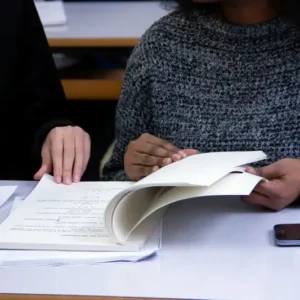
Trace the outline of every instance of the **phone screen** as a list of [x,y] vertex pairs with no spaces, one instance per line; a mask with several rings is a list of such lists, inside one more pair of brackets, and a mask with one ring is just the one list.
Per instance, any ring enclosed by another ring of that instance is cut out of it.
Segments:
[[277,241],[300,241],[300,224],[282,224],[278,225],[275,225],[274,227],[275,233],[275,237]]

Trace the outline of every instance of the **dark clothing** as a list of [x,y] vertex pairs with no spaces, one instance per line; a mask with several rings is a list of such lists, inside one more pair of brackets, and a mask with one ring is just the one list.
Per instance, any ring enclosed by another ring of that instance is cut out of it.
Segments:
[[65,109],[66,101],[60,81],[57,75],[51,52],[48,46],[46,38],[34,4],[32,0],[2,0],[0,12],[1,47],[0,54],[0,70],[1,114],[0,123],[1,136],[0,165],[0,179],[32,179],[34,174],[40,166],[40,152],[43,141],[51,129],[57,126],[71,125],[72,123],[66,119]]

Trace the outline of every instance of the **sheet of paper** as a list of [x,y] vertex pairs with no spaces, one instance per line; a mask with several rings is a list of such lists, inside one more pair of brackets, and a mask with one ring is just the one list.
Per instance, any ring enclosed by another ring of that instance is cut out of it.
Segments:
[[43,26],[59,25],[63,25],[67,22],[67,18],[66,15],[62,1],[51,1],[47,2],[41,1],[35,1],[35,5],[37,10]]
[[266,154],[261,151],[250,151],[248,152],[217,152],[200,154],[188,157],[178,162],[169,165],[150,175],[136,183],[136,186],[163,185],[163,186],[170,185],[178,185],[185,186],[189,185],[204,186],[209,186],[211,185],[229,173],[233,171],[238,167],[242,166],[266,159]]
[[11,214],[19,205],[25,198],[25,197],[18,196],[14,198],[10,211]]
[[17,188],[17,186],[0,186],[0,207],[10,198]]
[[55,184],[51,176],[46,175],[26,200],[22,202],[4,222],[0,225],[0,241],[1,245],[8,245],[11,249],[15,243],[22,244],[23,249],[31,249],[33,245],[39,244],[39,249],[50,248],[54,250],[83,250],[89,248],[90,251],[99,250],[99,246],[103,246],[103,250],[110,250],[112,246],[116,246],[116,241],[109,236],[104,223],[104,212],[107,204],[114,195],[132,184],[127,182],[99,182],[87,183],[83,182],[69,186]]
[[153,233],[144,246],[141,251],[137,252],[75,252],[53,251],[43,251],[9,250],[0,250],[0,269],[5,268],[47,266],[55,266],[53,267],[71,265],[92,265],[110,262],[137,262],[156,255],[161,250],[162,232],[162,222]]
[[[168,189],[153,201],[138,223],[135,225],[137,226],[154,212],[171,204],[182,200],[189,199],[211,196],[246,196],[250,194],[258,183],[261,181],[261,177],[257,176],[247,173],[232,173],[227,175],[212,185],[208,187],[177,187],[170,189]],[[121,218],[116,218],[117,222],[121,220]],[[122,224],[116,224],[120,226]]]

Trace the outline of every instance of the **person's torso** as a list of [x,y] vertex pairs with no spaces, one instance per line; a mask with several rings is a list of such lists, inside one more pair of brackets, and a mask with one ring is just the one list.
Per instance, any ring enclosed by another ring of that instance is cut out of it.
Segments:
[[[152,121],[152,133],[172,142],[181,148],[197,148],[200,152],[262,150],[268,154],[270,162],[286,157],[300,157],[300,32],[290,27],[282,20],[276,20],[261,26],[260,31],[257,25],[247,28],[235,28],[233,33],[227,35],[226,30],[232,30],[231,25],[225,25],[218,30],[213,27],[221,25],[208,18],[211,23],[199,25],[199,31],[188,23],[181,22],[182,29],[170,26],[160,33],[162,39],[157,41],[157,48],[152,76],[151,96],[153,109]],[[275,26],[279,26],[278,33]]]
[[18,67],[17,69],[18,61],[17,59],[18,55],[18,49],[17,45],[18,41],[18,28],[20,24],[21,1],[17,0],[1,0],[0,19],[0,34],[1,38],[0,57],[0,81],[1,103],[1,109],[2,111],[11,104],[11,100],[16,93],[16,84],[18,73]]
[[[18,66],[23,62],[19,61],[20,53],[20,49],[18,44],[20,40],[19,33],[19,28],[21,21],[21,9],[22,1],[18,0],[2,0],[0,7],[0,34],[1,38],[0,57],[0,99],[1,103],[0,132],[1,138],[0,157],[0,179],[17,178],[22,178],[23,171],[26,167],[26,162],[21,158],[22,154],[22,142],[18,133],[19,128],[22,124],[24,109],[22,98],[22,89],[19,78],[22,77],[23,70]],[[20,166],[21,161],[23,167]]]

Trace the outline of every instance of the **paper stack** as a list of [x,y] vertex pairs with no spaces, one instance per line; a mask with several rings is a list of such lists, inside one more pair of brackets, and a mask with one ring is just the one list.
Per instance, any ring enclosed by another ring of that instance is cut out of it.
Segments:
[[[0,250],[0,268],[30,267],[43,266],[52,266],[85,265],[92,265],[110,262],[137,262],[156,255],[161,248],[162,230],[162,224],[160,224],[146,243],[141,251],[137,252],[85,252],[63,251],[41,251],[19,250]],[[1,204],[4,204],[14,192],[17,186],[10,186],[8,187],[0,187],[0,191],[2,198],[0,198],[0,217],[1,215]],[[24,197],[17,196],[10,204],[10,213],[12,213],[24,199]],[[4,219],[0,218],[0,224]]]

